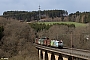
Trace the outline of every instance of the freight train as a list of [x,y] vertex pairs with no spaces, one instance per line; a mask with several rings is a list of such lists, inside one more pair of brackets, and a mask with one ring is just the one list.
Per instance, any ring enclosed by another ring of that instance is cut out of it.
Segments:
[[36,38],[35,41],[36,44],[47,46],[60,48],[63,48],[63,41],[61,40],[50,39],[45,37],[43,38]]

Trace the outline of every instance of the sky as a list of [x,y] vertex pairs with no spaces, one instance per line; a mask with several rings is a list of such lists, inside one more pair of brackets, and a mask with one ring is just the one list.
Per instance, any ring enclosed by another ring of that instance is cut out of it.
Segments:
[[60,10],[64,10],[68,11],[69,15],[71,13],[75,13],[77,11],[84,12],[85,11],[90,12],[90,0],[0,0],[0,15],[4,14],[3,13],[3,12],[8,11],[38,11],[39,5],[41,6],[41,10],[53,10],[57,9]]

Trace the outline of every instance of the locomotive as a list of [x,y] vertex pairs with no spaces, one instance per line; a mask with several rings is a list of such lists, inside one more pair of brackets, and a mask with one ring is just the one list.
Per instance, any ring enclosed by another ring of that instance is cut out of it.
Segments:
[[47,46],[60,48],[63,48],[63,41],[61,40],[50,39],[45,37],[43,38],[36,38],[35,41],[36,44]]

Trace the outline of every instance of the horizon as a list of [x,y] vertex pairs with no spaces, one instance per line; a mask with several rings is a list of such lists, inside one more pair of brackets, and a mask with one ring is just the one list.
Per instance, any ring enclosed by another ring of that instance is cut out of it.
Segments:
[[[29,12],[38,11],[38,10],[29,11],[21,10],[8,10],[11,11],[22,11]],[[81,13],[86,12],[90,12],[90,11],[78,11]],[[70,13],[66,10],[64,10],[68,12],[68,16],[70,14],[72,13]],[[61,10],[59,9],[51,9],[52,10]],[[9,11],[5,11],[2,13],[7,12]],[[41,10],[39,11],[44,11],[45,10]],[[78,12],[76,11],[77,12],[72,12],[74,13]],[[46,9],[45,11],[47,11]],[[49,10],[50,10],[50,9],[49,9]]]
[[89,9],[90,2],[89,4],[90,0],[72,0],[74,1],[70,0],[66,1],[67,0],[52,0],[54,1],[50,0],[35,0],[37,1],[31,0],[7,0],[9,1],[5,0],[0,0],[0,8],[1,6],[0,11],[0,15],[3,15],[3,12],[8,11],[38,11],[39,9],[39,4],[41,6],[41,10],[56,10],[54,9],[59,10],[65,10],[69,13],[67,14],[78,12],[76,11],[83,12],[90,12],[90,7]]

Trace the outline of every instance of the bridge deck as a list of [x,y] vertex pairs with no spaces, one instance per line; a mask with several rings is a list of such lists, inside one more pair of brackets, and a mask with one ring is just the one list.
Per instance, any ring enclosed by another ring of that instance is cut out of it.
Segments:
[[77,57],[85,59],[90,59],[90,52],[80,51],[81,50],[76,50],[72,49],[74,50],[70,49],[61,49],[49,47],[40,45],[36,45],[37,48],[50,51],[52,52],[59,53],[66,55]]

